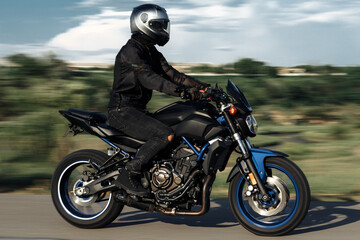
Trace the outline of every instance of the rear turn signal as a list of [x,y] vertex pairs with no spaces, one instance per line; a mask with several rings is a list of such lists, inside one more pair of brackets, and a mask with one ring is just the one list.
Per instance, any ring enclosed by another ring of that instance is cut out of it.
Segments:
[[230,106],[229,113],[230,115],[234,115],[238,112],[237,111],[236,107],[232,106],[231,108]]

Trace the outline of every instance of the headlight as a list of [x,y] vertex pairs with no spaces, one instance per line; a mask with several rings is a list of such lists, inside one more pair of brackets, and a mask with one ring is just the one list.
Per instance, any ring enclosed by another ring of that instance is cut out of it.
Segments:
[[255,134],[256,136],[258,126],[256,121],[254,117],[252,116],[254,115],[248,115],[246,118],[246,123],[251,133]]

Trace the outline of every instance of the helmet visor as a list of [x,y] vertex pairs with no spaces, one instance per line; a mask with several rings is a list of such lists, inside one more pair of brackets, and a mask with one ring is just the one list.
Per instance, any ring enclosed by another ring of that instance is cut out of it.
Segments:
[[156,32],[165,32],[169,34],[170,34],[170,24],[169,20],[165,19],[153,19],[155,20],[150,20],[149,23],[150,28]]

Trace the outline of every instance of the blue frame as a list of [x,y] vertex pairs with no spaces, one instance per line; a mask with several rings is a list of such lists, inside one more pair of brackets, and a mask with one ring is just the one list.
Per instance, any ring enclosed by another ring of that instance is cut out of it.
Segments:
[[205,158],[207,156],[204,153],[206,149],[210,144],[208,143],[206,143],[201,149],[199,153],[194,146],[183,136],[181,137],[186,144],[192,149],[197,156],[197,160],[195,161],[199,161]]
[[[253,162],[254,162],[256,169],[257,169],[261,179],[264,181],[266,180],[265,167],[265,160],[267,157],[274,156],[279,156],[280,152],[274,152],[270,150],[266,150],[255,148],[251,148]],[[197,156],[197,157],[196,161],[200,161],[206,158],[205,151],[209,146],[211,144],[208,142],[201,148],[200,152],[183,136],[182,135],[182,139],[190,148]],[[228,179],[228,181],[240,170],[236,169],[236,164],[230,173]],[[108,144],[112,147],[116,149],[120,148],[108,140],[104,138],[99,138]],[[123,154],[128,154],[126,151],[122,150],[119,151]]]
[[[116,149],[118,149],[120,148],[108,140],[104,138],[99,138],[102,140],[112,147]],[[129,154],[125,151],[124,150],[120,150],[121,153],[126,155]]]
[[216,119],[220,125],[224,125],[224,124],[228,125],[226,121],[224,116],[221,116]]
[[[208,143],[206,143],[201,149],[199,153],[194,146],[184,137],[182,136],[183,141],[192,149],[197,156],[196,162],[197,161],[201,161],[199,160],[205,159],[206,155],[205,154],[204,155],[205,151],[210,144]],[[120,148],[108,140],[104,138],[99,138],[102,140],[112,147],[116,149]],[[123,154],[129,154],[126,151],[122,150],[119,151]]]

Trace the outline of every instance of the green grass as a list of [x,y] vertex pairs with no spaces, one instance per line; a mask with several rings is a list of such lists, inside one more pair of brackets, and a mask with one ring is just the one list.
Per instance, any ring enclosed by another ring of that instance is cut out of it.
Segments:
[[[309,181],[313,197],[317,199],[360,200],[360,160],[360,100],[358,79],[350,75],[343,79],[319,77],[277,78],[249,78],[234,76],[197,77],[198,79],[225,88],[228,77],[243,90],[253,107],[255,116],[259,124],[259,135],[251,140],[255,145],[271,148],[288,153],[293,161],[301,167]],[[62,79],[39,77],[32,77],[25,79],[7,75],[6,71],[2,71],[0,78],[0,152],[0,191],[49,192],[49,180],[56,165],[66,154],[79,149],[90,148],[106,151],[107,145],[94,136],[86,135],[62,137],[69,123],[56,111],[60,109],[77,108],[105,112],[108,99],[108,93],[112,83],[112,73],[91,73],[75,76],[71,79]],[[212,192],[212,197],[226,197],[228,185],[226,182],[227,176],[235,162],[237,155],[232,155],[225,171],[218,174]],[[169,97],[161,93],[154,92],[153,97],[148,106],[150,113],[172,102],[179,101],[179,98]]]
[[[335,121],[331,120],[320,123],[305,123],[294,125],[270,124],[262,125],[260,120],[260,133],[256,138],[252,139],[252,143],[261,146],[273,141],[271,148],[288,153],[293,161],[303,170],[309,181],[313,198],[323,200],[360,201],[360,177],[359,173],[360,169],[360,131],[355,122],[345,118]],[[216,180],[214,184],[213,193],[213,197],[227,197],[227,192],[225,183],[227,175],[230,170],[227,168]],[[360,112],[360,106],[351,106],[338,108],[338,114],[350,115],[354,112]],[[228,165],[233,166],[233,158]],[[299,112],[305,111],[300,108]],[[310,107],[306,107],[308,112]]]

